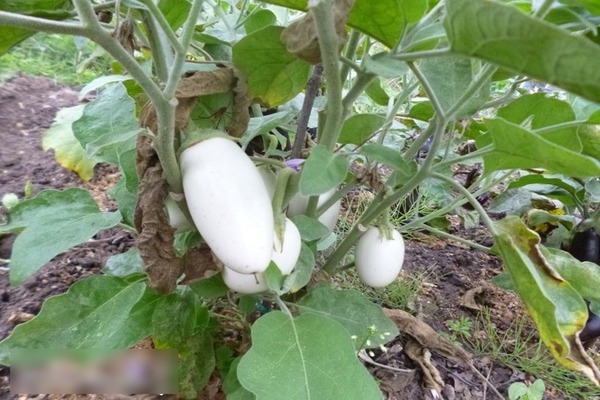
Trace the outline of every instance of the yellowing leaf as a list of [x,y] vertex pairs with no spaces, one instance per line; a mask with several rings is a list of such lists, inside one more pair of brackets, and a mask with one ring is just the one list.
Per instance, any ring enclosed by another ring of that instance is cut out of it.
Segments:
[[582,372],[597,385],[600,378],[600,372],[592,360],[586,353],[577,336],[587,321],[587,309],[582,297],[555,269],[541,251],[539,235],[527,228],[520,218],[512,215],[496,223],[497,232],[495,242],[516,289],[538,329],[540,337],[558,362],[570,369]]
[[76,121],[82,116],[85,105],[77,105],[77,106],[61,109],[58,113],[53,123],[50,127],[44,134],[42,141],[43,150],[46,151],[53,149],[55,153],[55,160],[62,166],[77,173],[82,180],[89,181],[93,176],[93,169],[96,163],[93,158],[87,156],[85,150],[74,136],[72,128],[72,123]]

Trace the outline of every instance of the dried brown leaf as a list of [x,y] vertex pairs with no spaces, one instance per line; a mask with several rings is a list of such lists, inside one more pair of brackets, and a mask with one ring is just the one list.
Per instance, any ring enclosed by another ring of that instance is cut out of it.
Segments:
[[428,389],[438,391],[436,392],[441,392],[444,387],[444,383],[438,370],[431,362],[431,353],[417,341],[411,338],[409,338],[405,344],[404,350],[407,356],[417,364],[418,364],[422,371],[424,376],[424,387]]
[[162,168],[148,138],[141,136],[137,144],[137,170],[140,180],[134,222],[138,232],[137,245],[144,264],[144,269],[149,277],[149,286],[161,293],[168,293],[175,289],[177,282],[183,271],[183,261],[176,256],[173,246],[174,232],[169,223],[169,219],[164,210],[163,205],[164,200],[168,194],[168,186],[162,175]]
[[471,357],[466,351],[453,345],[450,341],[441,336],[430,326],[426,323],[418,319],[405,311],[393,309],[389,309],[383,308],[384,313],[395,322],[400,332],[402,332],[410,336],[420,344],[421,346],[452,360],[469,365],[471,364]]
[[[284,43],[288,51],[302,60],[312,64],[317,64],[321,62],[321,53],[313,15],[309,12],[302,18],[294,22],[284,29],[281,35],[281,39]],[[338,36],[338,41],[339,51],[344,46],[347,34],[346,31],[346,25],[349,13],[354,3],[354,0],[335,0],[333,7],[335,28]]]
[[217,261],[208,245],[202,243],[202,245],[188,249],[188,250],[184,258],[184,269],[185,277],[180,283],[188,285],[200,280],[209,278],[219,273],[222,269],[221,263]]

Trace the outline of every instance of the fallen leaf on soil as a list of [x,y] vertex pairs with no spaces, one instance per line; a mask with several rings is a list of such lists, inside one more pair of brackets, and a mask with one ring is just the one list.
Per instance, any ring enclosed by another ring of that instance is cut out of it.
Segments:
[[488,285],[482,285],[469,290],[459,299],[459,305],[470,310],[476,311],[480,311],[485,304],[485,300],[489,295],[492,287]]
[[417,364],[419,365],[424,375],[424,387],[432,391],[439,393],[444,389],[444,383],[438,370],[431,362],[431,353],[413,338],[409,338],[405,343],[404,350],[407,356]]
[[450,341],[439,335],[432,327],[408,313],[401,310],[383,308],[384,313],[396,323],[400,332],[404,333],[410,336],[423,347],[454,361],[462,363],[466,365],[471,365],[471,357],[466,351],[453,345]]
[[424,376],[424,386],[434,392],[431,393],[440,393],[444,387],[444,383],[437,368],[431,362],[431,351],[436,352],[449,359],[471,366],[472,364],[470,355],[462,349],[455,346],[448,340],[439,335],[427,324],[408,313],[401,310],[389,309],[383,308],[384,313],[395,322],[400,332],[409,336],[404,348],[406,355],[419,365],[423,372]]
[[7,322],[10,323],[18,324],[26,322],[36,317],[32,314],[24,312],[14,312],[8,317]]

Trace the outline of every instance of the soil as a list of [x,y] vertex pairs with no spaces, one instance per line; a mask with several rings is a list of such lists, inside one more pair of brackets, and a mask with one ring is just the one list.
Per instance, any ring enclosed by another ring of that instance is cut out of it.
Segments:
[[[17,76],[0,87],[0,196],[12,192],[23,198],[26,184],[31,181],[34,193],[51,188],[60,189],[77,186],[91,190],[102,209],[113,209],[114,205],[104,191],[118,179],[118,172],[114,167],[103,165],[96,166],[94,178],[85,184],[73,173],[57,165],[51,152],[43,152],[41,145],[41,134],[49,127],[60,108],[78,104],[77,92],[42,78]],[[498,333],[506,331],[515,319],[523,317],[524,313],[519,301],[514,295],[490,285],[490,280],[501,271],[501,263],[494,256],[468,248],[458,243],[418,235],[415,239],[408,242],[404,273],[427,273],[423,291],[413,305],[413,312],[437,331],[452,336],[447,323],[465,317],[475,320],[478,314],[477,308],[485,306]],[[43,302],[47,297],[65,292],[73,282],[99,272],[108,256],[126,251],[133,243],[132,236],[118,229],[111,229],[100,233],[92,240],[56,257],[20,286],[12,288],[8,282],[8,270],[5,266],[0,269],[0,339],[7,337],[16,325],[26,321],[38,313]],[[423,375],[405,355],[402,336],[389,345],[388,351],[374,353],[374,360],[386,365],[409,371],[393,371],[366,363],[368,368],[378,379],[387,399],[433,399],[432,392],[423,387]],[[497,398],[475,373],[467,366],[434,353],[431,362],[438,370],[445,386],[441,396],[445,399],[472,399]],[[535,378],[492,361],[489,357],[472,353],[474,365],[502,395],[506,396],[509,384],[518,381],[532,382]],[[460,230],[460,236],[489,246],[490,240],[483,229]],[[8,368],[0,368],[0,399],[28,398],[10,394],[8,388]],[[9,259],[13,236],[0,237],[0,258]],[[561,399],[566,398],[550,388],[547,392],[545,399]],[[470,334],[485,341],[486,332],[474,327]],[[582,394],[582,398],[594,398]]]

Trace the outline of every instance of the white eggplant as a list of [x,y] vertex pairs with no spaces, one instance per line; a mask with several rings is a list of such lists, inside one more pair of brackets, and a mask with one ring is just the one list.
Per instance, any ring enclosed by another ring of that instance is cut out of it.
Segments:
[[362,282],[369,286],[377,288],[386,286],[395,281],[400,272],[404,261],[405,251],[405,246],[404,241],[400,233],[396,230],[391,230],[392,238],[388,240],[379,229],[375,227],[369,227],[357,242],[355,253],[355,264],[358,275]]
[[269,265],[273,250],[274,223],[270,197],[260,174],[250,159],[236,143],[228,139],[220,137],[214,137],[198,143],[184,150],[180,157],[184,192],[189,210],[195,226],[214,253],[227,266],[238,273],[249,274],[264,271]]
[[[320,222],[328,228],[329,232],[332,232],[337,223],[341,207],[341,200],[339,200],[330,207],[318,217],[319,222]],[[290,200],[288,207],[287,215],[290,217],[305,213],[308,205],[309,196],[305,196],[298,193]],[[322,205],[336,193],[336,189],[332,189],[319,196],[318,207]]]

